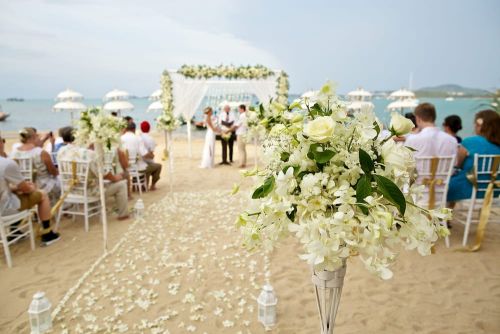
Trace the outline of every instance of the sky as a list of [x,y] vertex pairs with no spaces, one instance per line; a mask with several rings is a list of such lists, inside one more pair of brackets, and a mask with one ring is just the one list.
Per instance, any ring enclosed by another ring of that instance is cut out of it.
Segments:
[[177,69],[183,64],[223,64],[246,65],[262,64],[273,69],[283,69],[289,74],[292,94],[319,87],[327,80],[335,81],[341,94],[360,86],[370,90],[390,90],[409,86],[409,73],[413,73],[413,88],[451,83],[487,89],[500,88],[500,0],[428,0],[412,1],[398,0],[358,1],[202,0],[138,0],[0,0],[0,97],[52,98],[67,87],[81,92],[86,97],[100,97],[113,88],[125,89],[133,95],[144,96],[158,88],[160,75],[164,69]]

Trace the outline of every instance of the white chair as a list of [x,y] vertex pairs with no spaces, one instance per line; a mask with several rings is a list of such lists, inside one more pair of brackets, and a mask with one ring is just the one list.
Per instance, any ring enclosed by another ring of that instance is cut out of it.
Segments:
[[29,209],[15,214],[0,217],[0,242],[2,243],[8,267],[12,268],[12,260],[9,246],[24,237],[29,236],[30,238],[31,249],[35,250],[35,244],[33,228],[31,217],[32,213]]
[[[76,182],[65,199],[58,213],[56,223],[56,231],[59,227],[61,215],[66,214],[72,214],[74,219],[76,215],[84,216],[85,231],[89,231],[89,219],[93,216],[102,214],[100,199],[99,195],[93,196],[89,196],[89,187],[88,183],[89,179],[89,174],[90,162],[85,161],[60,160],[58,161],[59,165],[59,171],[61,183],[61,188],[64,193],[68,191],[73,181],[73,164],[75,164],[76,170]],[[96,177],[95,182],[96,186],[98,185],[98,181]]]
[[132,190],[137,189],[139,193],[139,196],[142,197],[142,191],[143,187],[146,192],[148,188],[148,181],[144,172],[139,170],[136,158],[130,158],[129,156],[129,164],[128,171],[130,175],[131,181],[131,186]]
[[[481,210],[484,200],[477,197],[484,197],[486,189],[491,180],[493,163],[495,157],[500,157],[497,155],[484,155],[474,154],[473,177],[477,180],[472,189],[472,195],[469,200],[459,201],[454,211],[454,221],[461,223],[465,225],[463,240],[463,246],[466,246],[470,229],[471,223],[478,223]],[[490,220],[497,222],[500,222],[500,204],[497,197],[500,195],[500,189],[496,188],[493,195],[494,199],[491,208]],[[500,180],[500,166],[497,170],[497,174],[496,181]]]
[[114,172],[115,163],[114,159],[115,161],[116,150],[112,150],[110,151],[105,151],[104,154],[104,162],[103,167],[104,175],[105,175],[110,172]]
[[[455,164],[455,156],[437,156],[435,157],[427,156],[415,158],[418,175],[416,182],[417,183],[425,186],[422,198],[419,198],[415,201],[421,206],[429,209],[442,208],[446,207],[446,201],[449,183]],[[447,236],[445,240],[446,247],[450,247],[449,237]],[[446,226],[446,222],[441,222],[442,224]]]
[[30,156],[29,158],[16,158],[15,160],[19,166],[22,175],[25,180],[28,181],[33,182],[34,180],[34,169],[33,160]]

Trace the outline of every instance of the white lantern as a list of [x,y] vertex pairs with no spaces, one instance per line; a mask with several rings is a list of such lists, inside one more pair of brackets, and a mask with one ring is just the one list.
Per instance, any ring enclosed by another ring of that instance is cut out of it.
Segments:
[[41,334],[46,332],[52,328],[52,322],[50,308],[51,308],[51,304],[45,296],[45,292],[37,292],[33,297],[33,299],[29,307],[28,314],[29,314],[31,330],[31,334]]
[[263,287],[262,291],[257,299],[258,305],[258,321],[262,323],[266,328],[276,325],[276,311],[277,299],[274,294],[272,286],[267,282]]
[[142,219],[143,217],[145,207],[142,199],[138,199],[134,206],[134,211],[136,220],[137,219]]

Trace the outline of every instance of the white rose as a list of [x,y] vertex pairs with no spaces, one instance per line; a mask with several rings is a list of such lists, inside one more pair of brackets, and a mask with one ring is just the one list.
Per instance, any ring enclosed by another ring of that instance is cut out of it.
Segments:
[[401,171],[408,171],[414,168],[414,160],[411,151],[407,148],[401,144],[398,144],[392,140],[389,140],[381,146],[381,153],[384,160],[384,164],[388,167],[392,167]]
[[334,133],[335,123],[331,117],[327,116],[322,116],[324,117],[319,117],[309,122],[305,127],[304,133],[313,141],[323,143],[328,141],[332,137]]
[[394,134],[398,136],[406,134],[410,132],[415,126],[411,120],[403,116],[398,113],[393,113],[391,119],[389,128]]

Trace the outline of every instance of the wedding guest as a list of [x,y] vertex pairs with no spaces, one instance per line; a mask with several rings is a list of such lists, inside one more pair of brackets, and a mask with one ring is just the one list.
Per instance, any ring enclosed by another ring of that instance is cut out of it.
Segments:
[[59,136],[61,139],[61,141],[55,143],[53,150],[54,153],[57,153],[61,147],[62,147],[68,144],[66,143],[73,142],[74,140],[74,133],[73,135],[74,129],[70,126],[65,126],[67,127],[60,128],[59,131]]
[[213,110],[211,107],[207,107],[203,110],[205,117],[206,132],[205,139],[200,168],[213,168],[214,163],[214,159],[215,143],[216,134],[220,134],[220,130],[215,126],[215,116],[213,116]]
[[416,157],[423,156],[448,156],[455,155],[457,151],[457,140],[452,136],[442,131],[437,127],[435,126],[436,112],[434,105],[427,103],[422,103],[417,106],[414,111],[417,127],[421,131],[406,138],[405,145],[416,150],[415,155]]
[[[219,165],[230,165],[233,161],[233,150],[234,140],[236,139],[235,128],[235,117],[231,110],[230,105],[225,105],[222,112],[219,116],[218,122],[221,129],[222,134],[216,137],[221,140],[222,150],[222,161]],[[229,149],[229,163],[228,160],[228,147]]]
[[0,157],[8,158],[7,157],[7,153],[5,151],[5,146],[6,140],[0,136],[1,143],[0,148]]
[[[141,130],[140,137],[144,146],[148,152],[153,158],[145,158],[144,160],[148,166],[150,170],[158,171],[158,178],[161,171],[162,165],[154,162],[154,151],[156,147],[156,143],[149,133],[150,131],[150,125],[148,121],[144,121],[140,124]],[[150,189],[155,191],[155,186],[153,185],[157,182],[152,182]],[[149,178],[147,178],[147,182],[149,183]]]
[[130,116],[125,116],[123,119],[125,120],[127,124],[131,123],[133,122],[133,118]]
[[242,104],[238,107],[239,114],[239,118],[236,124],[236,132],[239,158],[240,162],[239,168],[244,168],[246,165],[247,154],[246,153],[246,142],[247,126],[246,105]]
[[[19,167],[13,160],[0,156],[0,215],[9,215],[14,214],[20,211],[27,210],[37,206],[38,217],[41,221],[42,226],[41,237],[42,245],[46,246],[50,245],[60,239],[60,235],[52,231],[50,224],[51,215],[50,212],[51,208],[49,199],[46,193],[38,189],[33,183],[24,180]],[[4,152],[4,140],[0,137],[0,152]]]
[[459,144],[462,142],[462,138],[456,134],[462,129],[462,122],[461,118],[457,115],[450,115],[445,118],[443,124],[443,130],[447,133],[456,138],[456,139]]
[[[38,189],[43,191],[48,194],[51,204],[55,204],[59,198],[61,193],[60,184],[58,178],[58,170],[54,165],[50,154],[39,146],[38,146],[41,140],[33,128],[24,128],[19,132],[21,145],[14,148],[10,155],[11,160],[31,158],[33,163],[34,174],[33,179]],[[52,143],[54,140],[53,135],[51,139]]]
[[[461,170],[451,177],[449,185],[447,199],[449,203],[449,207],[453,207],[456,201],[468,199],[472,196],[472,184],[467,178],[467,174],[472,170],[474,162],[474,154],[485,154],[500,155],[500,115],[496,112],[492,110],[483,110],[476,114],[474,120],[474,130],[476,135],[464,139],[458,149],[457,160],[457,165]],[[478,192],[478,198],[484,198],[484,192]],[[498,196],[497,191],[494,195]]]
[[[92,150],[85,148],[79,147],[73,144],[74,137],[67,137],[66,145],[62,146],[57,155],[57,160],[60,161],[64,160],[69,161],[77,160],[90,162],[89,169],[88,183],[89,189],[88,196],[99,196],[98,173],[98,167],[97,154]],[[118,214],[118,220],[124,220],[129,218],[127,202],[127,177],[125,173],[118,173],[108,172],[103,178],[111,182],[105,186],[105,193],[106,201],[108,201],[113,197]]]
[[134,161],[137,165],[139,171],[145,173],[147,180],[151,175],[152,179],[152,184],[150,190],[156,190],[156,184],[160,178],[161,168],[161,164],[156,164],[148,165],[144,160],[150,160],[154,159],[154,154],[148,151],[139,137],[135,135],[136,127],[135,122],[131,122],[127,124],[125,132],[121,137],[122,147],[127,150],[128,156],[128,161]]

